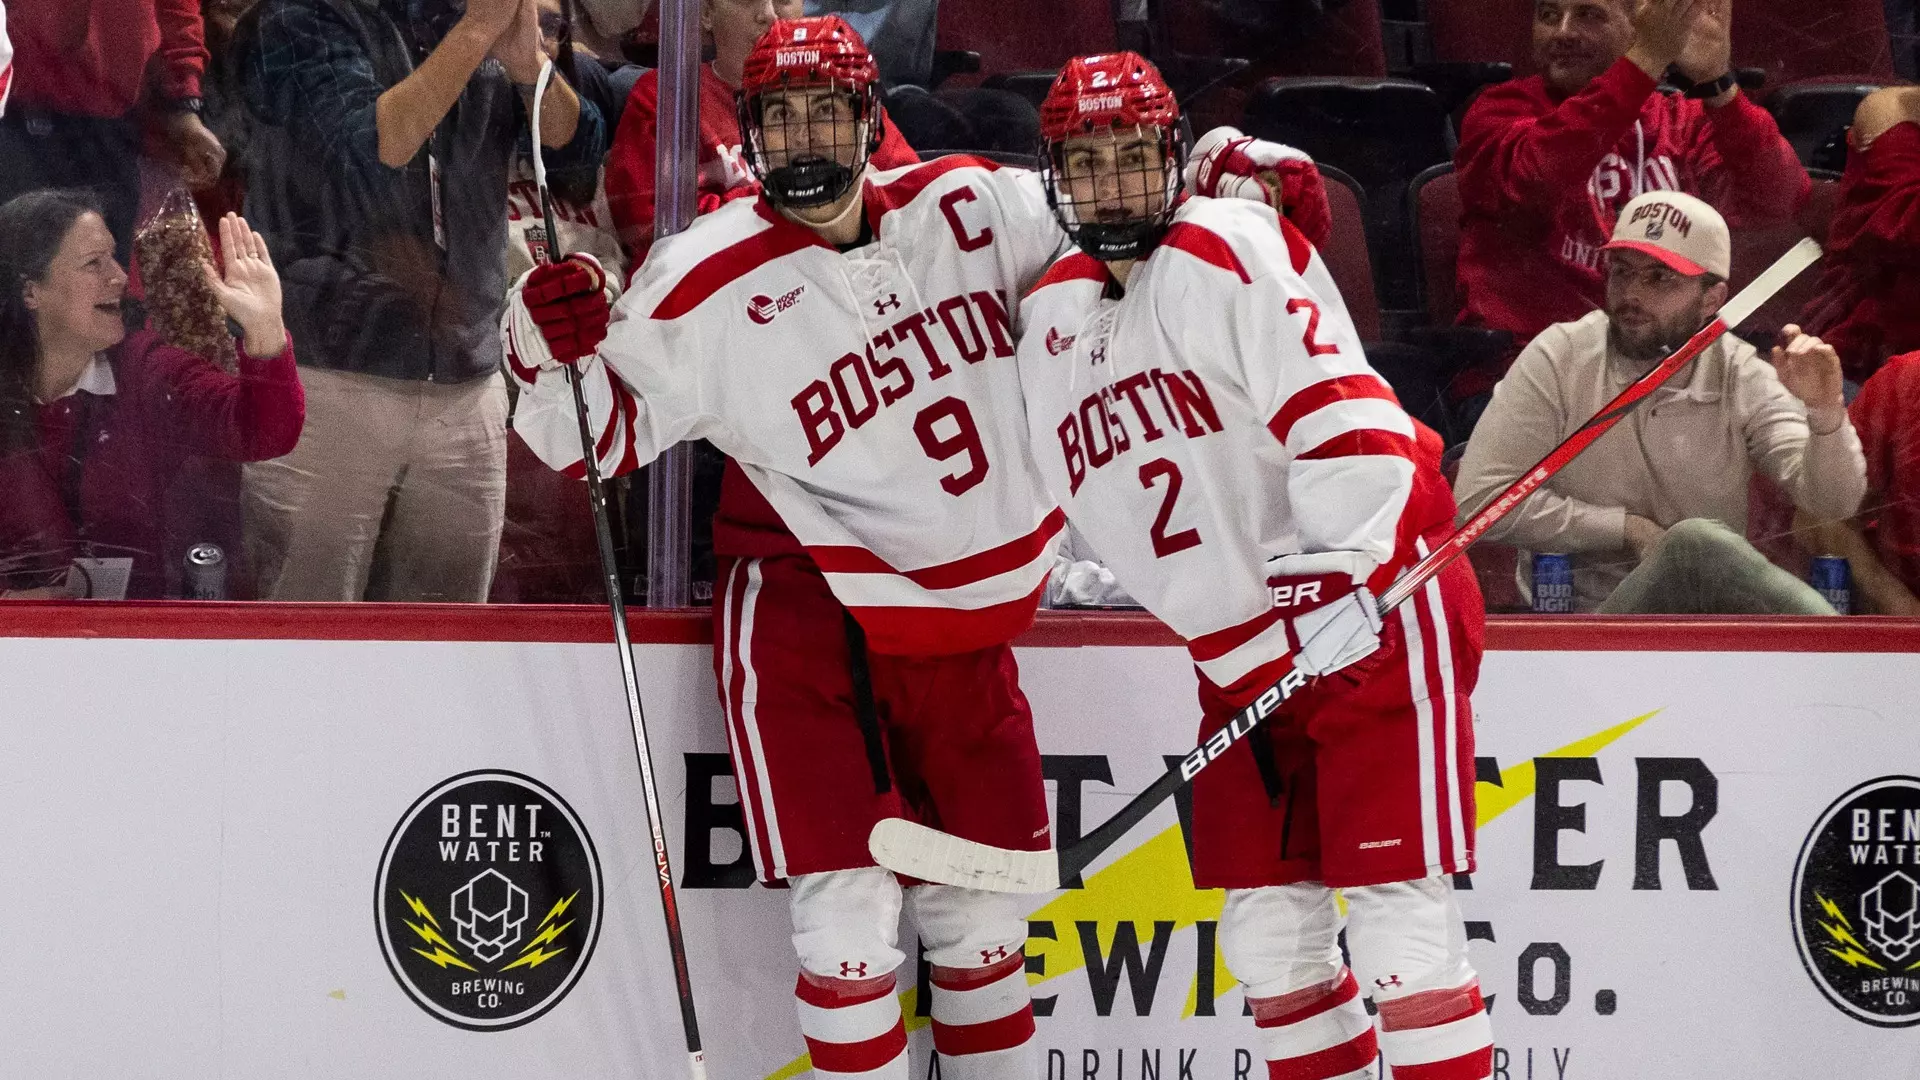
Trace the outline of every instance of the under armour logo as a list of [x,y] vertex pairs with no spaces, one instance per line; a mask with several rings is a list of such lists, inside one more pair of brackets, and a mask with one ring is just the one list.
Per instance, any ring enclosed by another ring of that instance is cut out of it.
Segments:
[[841,962],[839,974],[841,978],[866,978],[867,964],[863,962],[859,963]]
[[1000,946],[993,949],[981,949],[982,963],[989,964],[1008,958],[1008,949],[1004,946]]
[[1403,985],[1399,976],[1396,974],[1384,979],[1375,979],[1376,986],[1382,989],[1397,988]]
[[1101,364],[1105,362],[1107,358],[1107,349],[1105,345],[1101,345],[1090,350],[1089,354],[1092,364]]
[[902,305],[896,293],[890,293],[886,298],[873,300],[873,304],[878,315],[885,315],[890,311],[899,309]]

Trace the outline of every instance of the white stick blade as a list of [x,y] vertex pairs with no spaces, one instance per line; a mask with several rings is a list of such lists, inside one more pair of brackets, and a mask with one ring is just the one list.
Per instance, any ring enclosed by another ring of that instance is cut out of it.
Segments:
[[1750,284],[1722,307],[1719,316],[1729,328],[1737,327],[1768,301],[1787,284],[1815,263],[1823,254],[1820,243],[1807,237],[1794,246]]
[[1060,888],[1058,854],[1053,850],[1017,851],[969,841],[902,818],[887,818],[876,823],[869,836],[869,851],[878,864],[888,869],[926,881],[1004,893],[1028,893],[1052,891]]

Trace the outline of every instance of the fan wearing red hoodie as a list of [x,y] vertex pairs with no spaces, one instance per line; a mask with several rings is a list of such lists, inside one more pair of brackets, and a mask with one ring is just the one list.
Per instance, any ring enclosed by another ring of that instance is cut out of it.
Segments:
[[1864,381],[1894,355],[1920,350],[1920,87],[1890,87],[1872,93],[1858,105],[1849,135],[1849,156],[1827,244],[1826,268],[1819,295],[1802,322],[1840,352],[1848,378]]
[[167,568],[179,554],[167,551],[160,510],[165,493],[190,454],[239,461],[276,457],[294,448],[304,423],[304,398],[281,313],[279,282],[262,238],[234,214],[220,221],[225,276],[206,272],[220,304],[243,329],[238,376],[227,374],[203,358],[165,344],[149,331],[128,334],[120,312],[128,276],[113,257],[113,240],[99,212],[85,198],[57,190],[23,194],[0,207],[0,301],[0,597],[49,598],[69,595],[66,572],[75,555],[133,559],[127,595],[140,599],[164,595]]
[[7,29],[15,49],[10,102],[0,123],[0,201],[23,192],[50,187],[90,188],[101,194],[105,216],[123,258],[128,250],[138,198],[142,120],[151,115],[191,187],[200,189],[217,182],[226,158],[221,144],[200,120],[201,82],[208,60],[200,0],[10,0]]
[[[702,27],[714,44],[714,60],[700,67],[698,115],[698,189],[701,214],[710,211],[729,198],[757,191],[740,152],[741,138],[736,113],[736,96],[748,53],[776,19],[795,19],[804,16],[802,0],[703,0]],[[653,243],[655,204],[655,160],[659,85],[657,71],[648,71],[633,85],[606,161],[606,189],[611,213],[629,257],[629,273],[636,271]],[[888,118],[883,115],[883,138],[871,161],[875,169],[886,170],[916,163],[920,160]]]
[[[1496,86],[1482,94],[1465,116],[1456,162],[1463,208],[1457,277],[1466,302],[1461,322],[1512,332],[1513,348],[1497,369],[1468,372],[1454,382],[1453,396],[1460,399],[1489,390],[1517,351],[1548,325],[1577,319],[1600,306],[1605,294],[1601,251],[1621,206],[1648,190],[1680,190],[1708,201],[1736,228],[1788,221],[1807,198],[1811,182],[1771,117],[1742,94],[1733,82],[1730,55],[1730,0],[1645,0],[1636,11],[1631,0],[1535,0],[1533,44],[1539,75]],[[1671,65],[1694,88],[1685,96],[1662,93],[1656,86]]]

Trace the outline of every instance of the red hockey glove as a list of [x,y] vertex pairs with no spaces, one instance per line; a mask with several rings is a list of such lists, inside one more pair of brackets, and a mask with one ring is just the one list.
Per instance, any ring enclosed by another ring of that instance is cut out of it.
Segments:
[[596,259],[588,253],[574,253],[558,264],[541,264],[528,271],[513,288],[503,324],[507,356],[516,375],[530,382],[530,372],[554,369],[592,355],[606,335],[610,320],[610,304],[606,295],[606,274]]
[[1343,551],[1282,556],[1267,562],[1272,607],[1283,611],[1295,667],[1311,675],[1324,676],[1360,661],[1379,648],[1382,623],[1375,599],[1364,583],[1375,568],[1374,560],[1358,552]]
[[1212,128],[1195,144],[1186,173],[1189,185],[1196,194],[1219,198],[1238,198],[1265,203],[1284,215],[1315,247],[1325,247],[1331,232],[1331,214],[1320,173],[1308,155],[1292,147],[1247,136],[1233,127]]

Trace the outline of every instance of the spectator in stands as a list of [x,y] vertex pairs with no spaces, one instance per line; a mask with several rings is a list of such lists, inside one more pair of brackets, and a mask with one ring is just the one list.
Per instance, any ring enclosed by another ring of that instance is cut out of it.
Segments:
[[1865,380],[1891,355],[1920,350],[1920,86],[1877,90],[1860,103],[1848,136],[1850,152],[1829,237],[1820,294],[1807,311],[1805,322],[1839,351],[1850,379]]
[[14,1],[9,29],[16,52],[12,100],[0,125],[0,200],[28,191],[50,187],[87,189],[96,193],[122,262],[128,254],[139,200],[139,161],[146,120],[152,120],[191,188],[202,189],[218,180],[226,150],[200,120],[201,79],[207,60],[199,0],[128,0],[115,4],[58,0]]
[[133,559],[127,595],[138,598],[163,595],[167,557],[159,523],[162,497],[188,455],[255,461],[288,452],[299,437],[304,413],[302,392],[281,314],[279,282],[263,241],[235,216],[221,220],[225,273],[205,272],[224,310],[243,329],[237,378],[195,354],[164,344],[149,330],[128,334],[121,309],[128,277],[114,257],[114,240],[94,202],[84,193],[49,190],[21,195],[0,207],[0,595],[34,598],[67,595],[68,570],[76,556]]
[[[288,287],[288,321],[300,345],[310,405],[307,430],[292,455],[247,470],[247,524],[261,596],[278,600],[485,601],[494,571],[504,510],[507,402],[498,327],[505,290],[508,175],[519,132],[515,101],[525,104],[545,59],[534,0],[271,0],[262,0],[241,60],[256,149],[248,190],[248,216],[275,247]],[[541,127],[551,165],[597,161],[605,143],[600,114],[558,79],[545,98]]]
[[[1740,227],[1788,221],[1810,192],[1810,180],[1770,115],[1747,99],[1732,82],[1729,33],[1731,0],[1644,0],[1635,12],[1634,0],[1536,0],[1533,41],[1540,74],[1490,88],[1468,109],[1456,158],[1463,211],[1457,274],[1466,304],[1461,321],[1513,333],[1513,347],[1494,368],[1463,373],[1451,390],[1470,418],[1512,355],[1547,326],[1579,318],[1602,303],[1606,287],[1600,249],[1622,204],[1649,190],[1679,190],[1702,197]],[[1655,89],[1670,65],[1697,87],[1688,97],[1672,96]]]
[[[1769,366],[1750,345],[1726,335],[1487,533],[1488,539],[1572,557],[1576,608],[1606,612],[1831,614],[1833,609],[1806,584],[1768,562],[1745,539],[1752,471],[1762,471],[1805,512],[1822,519],[1844,518],[1858,509],[1866,486],[1865,462],[1844,407],[1839,359],[1832,348],[1788,325]],[[1707,203],[1681,192],[1649,192],[1627,203],[1604,253],[1608,266],[1605,309],[1549,328],[1533,340],[1501,381],[1467,447],[1455,487],[1463,521],[1705,324],[1727,299],[1731,244],[1725,220]]]
[[[713,60],[700,68],[698,154],[698,190],[701,213],[717,207],[726,199],[756,191],[739,151],[740,137],[734,98],[751,48],[775,20],[803,17],[802,0],[703,0],[702,27],[713,43]],[[607,190],[615,223],[627,247],[632,267],[638,267],[652,243],[655,211],[655,160],[658,96],[658,73],[648,72],[636,83],[627,103],[607,161]],[[871,159],[875,169],[890,169],[919,161],[911,148],[887,118],[882,143]]]
[[1849,410],[1864,447],[1868,493],[1858,516],[1843,522],[1818,522],[1802,516],[1799,535],[1813,554],[1847,557],[1852,573],[1855,613],[1920,617],[1920,495],[1920,352],[1894,357],[1870,377]]

